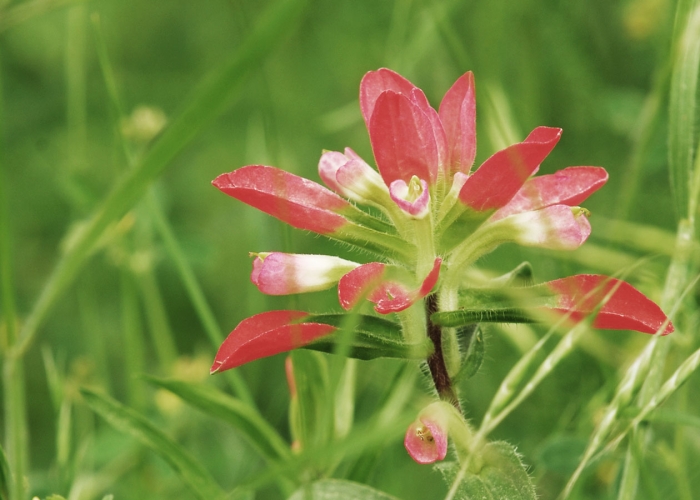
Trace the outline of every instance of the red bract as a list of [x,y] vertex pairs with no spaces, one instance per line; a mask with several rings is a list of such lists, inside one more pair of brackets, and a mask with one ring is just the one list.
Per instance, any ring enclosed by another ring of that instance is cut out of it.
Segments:
[[536,127],[523,142],[516,144],[496,153],[486,160],[473,175],[469,177],[459,193],[459,199],[465,205],[476,211],[486,211],[500,208],[507,204],[520,189],[530,175],[532,175],[558,142],[561,135],[561,128]]
[[442,122],[449,146],[449,157],[450,173],[461,172],[468,174],[474,162],[476,151],[476,102],[474,78],[472,72],[467,72],[455,82],[445,95],[439,107],[439,116]]
[[527,181],[524,185],[509,202],[492,216],[491,220],[497,220],[512,214],[544,208],[553,205],[562,204],[570,206],[577,206],[606,183],[608,179],[608,173],[602,167],[569,167],[552,174],[535,177]]
[[428,295],[436,285],[439,275],[442,260],[437,258],[430,273],[425,277],[418,289],[412,291],[407,285],[392,278],[387,278],[387,265],[380,263],[370,263],[358,267],[341,278],[338,287],[340,304],[344,309],[349,310],[355,306],[363,297],[376,304],[375,310],[381,314],[386,314],[405,310],[418,300]]
[[349,207],[349,203],[321,185],[295,175],[273,167],[258,165],[252,165],[219,176],[213,181],[213,185],[225,193],[281,220],[297,228],[308,230],[323,234],[333,233],[349,222],[337,213]]
[[[403,311],[419,305],[430,309],[430,314],[474,307],[462,293],[467,268],[498,245],[509,242],[548,249],[572,250],[583,244],[591,232],[588,211],[577,206],[607,181],[607,172],[601,167],[570,167],[550,175],[531,177],[557,144],[562,132],[559,128],[537,127],[522,141],[495,153],[472,173],[476,150],[476,101],[474,75],[466,72],[449,88],[436,112],[422,91],[405,78],[386,68],[366,73],[360,85],[360,105],[376,161],[377,171],[348,147],[342,152],[324,151],[318,165],[319,175],[330,189],[274,167],[251,165],[217,177],[212,183],[223,192],[298,228],[319,233],[372,254],[379,261],[361,265],[334,256],[257,253],[251,279],[263,293],[275,295],[323,290],[337,283],[340,305],[348,311],[366,297],[380,314],[397,313],[409,343],[416,346],[433,338],[417,338],[425,327],[422,314]],[[570,312],[576,321],[596,311],[608,291],[615,290],[608,302],[601,306],[593,325],[597,327],[634,329],[652,334],[667,320],[661,309],[628,284],[600,276],[577,276],[551,282],[545,286],[556,295],[550,308],[560,312]],[[277,311],[254,316],[240,323],[222,345],[211,371],[220,371],[268,355],[298,347],[336,330],[334,326],[304,321],[307,312]],[[420,305],[420,301],[432,293],[439,299]],[[456,336],[456,329],[441,334]],[[663,334],[674,330],[669,323]],[[457,345],[458,339],[452,338],[449,345]]]
[[219,348],[211,369],[212,374],[220,371],[227,370],[257,359],[288,351],[308,344],[319,338],[333,333],[337,328],[331,325],[316,323],[304,323],[302,318],[309,317],[308,313],[301,311],[291,311],[284,310],[261,313],[243,320],[228,336]]
[[652,301],[630,284],[610,277],[599,275],[576,275],[556,280],[543,284],[556,295],[555,302],[547,307],[561,313],[569,313],[572,321],[578,321],[597,311],[592,327],[603,329],[632,330],[653,334],[658,332],[665,325],[661,334],[666,335],[674,331],[674,327],[660,308]]

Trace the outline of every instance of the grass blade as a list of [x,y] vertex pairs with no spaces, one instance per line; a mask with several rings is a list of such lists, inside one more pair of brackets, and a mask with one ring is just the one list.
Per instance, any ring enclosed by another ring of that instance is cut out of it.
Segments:
[[155,144],[115,187],[107,196],[58,262],[25,324],[20,334],[19,342],[14,354],[21,357],[30,346],[47,314],[63,291],[72,281],[107,226],[127,211],[143,194],[156,177],[161,174],[175,156],[211,121],[222,111],[236,93],[240,91],[242,82],[279,43],[282,37],[300,16],[307,0],[281,0],[268,10],[230,61],[204,83]]
[[132,436],[155,452],[169,463],[195,495],[202,500],[211,500],[223,498],[223,491],[201,464],[190,455],[178,444],[157,428],[142,415],[111,398],[88,389],[82,389],[81,393],[89,406],[112,426],[117,429]]
[[170,391],[190,404],[210,416],[218,418],[228,423],[241,432],[256,449],[266,458],[270,460],[286,459],[290,456],[289,447],[282,437],[257,412],[244,403],[216,389],[203,385],[195,385],[180,381],[149,376],[144,377],[152,384]]
[[[696,98],[698,79],[698,67],[700,63],[700,10],[697,6],[697,1],[680,1],[678,16],[676,22],[676,60],[672,71],[669,117],[669,162],[672,192],[678,215],[682,218],[688,214],[689,188],[693,169],[696,141],[697,102]],[[690,6],[686,17],[684,10]]]

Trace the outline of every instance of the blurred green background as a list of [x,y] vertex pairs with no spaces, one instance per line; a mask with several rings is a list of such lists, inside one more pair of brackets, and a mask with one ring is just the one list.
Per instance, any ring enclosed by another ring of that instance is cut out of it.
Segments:
[[[266,466],[235,431],[147,384],[139,375],[145,372],[225,387],[222,376],[207,377],[214,352],[158,226],[161,212],[200,284],[222,330],[227,332],[248,315],[281,306],[322,312],[339,309],[333,291],[283,299],[262,296],[249,281],[250,251],[333,253],[367,260],[334,243],[294,230],[218,192],[209,183],[219,174],[250,163],[274,165],[317,181],[316,167],[321,151],[351,147],[370,161],[371,151],[356,97],[363,73],[383,66],[395,69],[423,89],[434,107],[457,77],[472,69],[477,82],[478,164],[499,148],[520,140],[538,124],[564,128],[562,139],[540,170],[546,174],[570,165],[600,165],[611,173],[608,185],[584,204],[592,213],[593,236],[581,250],[565,255],[506,246],[479,264],[486,269],[504,272],[526,259],[533,263],[538,282],[583,272],[613,273],[649,254],[658,254],[627,278],[657,300],[675,235],[676,218],[670,195],[666,152],[668,83],[674,4],[671,0],[493,0],[488,2],[408,0],[312,0],[271,53],[256,60],[226,106],[167,165],[145,196],[108,228],[97,247],[51,309],[25,359],[30,451],[30,494],[43,497],[53,492],[77,498],[193,498],[164,461],[107,425],[80,401],[79,386],[98,387],[142,412],[182,443],[227,489]],[[158,130],[175,120],[200,86],[231,58],[270,3],[244,0],[171,1],[95,0],[87,2],[33,0],[0,2],[0,74],[3,97],[1,159],[8,212],[13,284],[20,325],[35,303],[58,261],[108,194],[149,149]],[[536,479],[542,499],[559,494],[615,381],[615,374],[641,349],[648,337],[620,332],[604,332],[588,339],[493,435],[515,444]],[[467,415],[477,423],[501,380],[541,330],[524,327],[487,329],[487,359],[479,375],[464,385]],[[385,443],[367,480],[371,485],[404,499],[441,498],[446,490],[438,473],[412,463],[398,438]],[[240,368],[264,417],[288,438],[288,397],[282,355]],[[361,363],[358,372],[356,422],[366,421],[381,403],[401,363],[381,360]],[[620,451],[589,470],[579,498],[614,498]],[[652,481],[661,499],[678,497],[670,482],[672,427],[658,427],[670,440],[652,455]],[[102,49],[122,108],[116,109],[98,57]],[[416,410],[428,397],[427,383],[418,382],[412,400]],[[699,434],[693,431],[690,457],[700,461]],[[281,498],[277,489],[265,486],[256,498]],[[625,233],[612,219],[642,224]],[[71,418],[60,417],[64,399],[70,401]],[[696,471],[688,482],[700,488]],[[646,488],[639,498],[655,498]]]

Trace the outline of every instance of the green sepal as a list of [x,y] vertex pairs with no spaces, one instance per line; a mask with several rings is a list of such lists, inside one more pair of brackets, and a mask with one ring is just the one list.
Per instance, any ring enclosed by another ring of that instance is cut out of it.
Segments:
[[349,223],[341,227],[335,232],[331,234],[325,234],[325,236],[353,245],[364,251],[372,253],[384,259],[394,259],[409,265],[415,265],[417,252],[415,246],[398,236],[382,232],[363,226],[358,225],[353,223]]
[[439,244],[438,245],[439,252],[443,254],[447,254],[474,232],[492,215],[493,211],[479,212],[463,206],[458,201],[452,209],[440,223],[437,230]]
[[397,233],[396,227],[392,224],[380,218],[368,213],[353,205],[337,212],[351,221],[379,232],[392,235],[396,235]]
[[504,308],[486,309],[482,308],[474,309],[462,309],[454,311],[445,311],[437,312],[431,315],[431,321],[436,324],[445,327],[459,327],[475,323],[493,322],[502,323],[533,323],[538,322],[525,309],[515,308]]
[[[387,357],[403,359],[426,359],[432,351],[431,344],[427,341],[421,344],[409,344],[404,341],[401,326],[388,320],[368,315],[356,315],[353,324],[355,328],[352,342],[347,353],[348,357],[365,360]],[[347,314],[321,314],[307,316],[304,321],[331,325],[342,328],[348,316]],[[322,338],[306,346],[307,349],[330,353],[335,352],[336,346],[341,340],[337,333]]]
[[463,475],[459,474],[461,465],[453,463],[445,463],[435,466],[441,471],[451,488],[456,480],[460,480],[453,498],[459,500],[469,500],[485,498],[494,499],[523,500],[537,500],[535,489],[519,456],[511,445],[505,442],[493,442],[474,452],[476,456],[471,458],[470,463]]
[[532,266],[529,262],[524,261],[509,272],[494,279],[489,282],[490,285],[496,287],[529,287],[534,285],[534,271]]

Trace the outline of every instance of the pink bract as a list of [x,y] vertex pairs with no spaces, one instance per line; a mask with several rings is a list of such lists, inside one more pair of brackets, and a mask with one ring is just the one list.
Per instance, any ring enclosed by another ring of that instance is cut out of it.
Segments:
[[337,328],[326,324],[302,322],[303,318],[310,316],[307,312],[282,310],[261,313],[243,320],[228,336],[220,346],[211,369],[212,374],[220,371],[227,370],[257,359],[288,351],[306,345],[319,338],[333,333]]
[[593,324],[593,328],[608,329],[632,330],[653,334],[659,332],[663,326],[662,336],[674,332],[674,327],[663,312],[657,305],[629,283],[602,275],[576,275],[543,284],[557,295],[556,301],[550,308],[561,313],[569,313],[572,321],[578,321],[597,311]]

